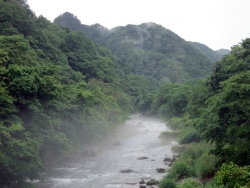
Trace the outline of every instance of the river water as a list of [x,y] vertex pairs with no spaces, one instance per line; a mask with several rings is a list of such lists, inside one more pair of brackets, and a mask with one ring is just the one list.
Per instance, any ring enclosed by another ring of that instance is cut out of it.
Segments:
[[[83,157],[78,154],[57,165],[44,173],[43,176],[44,180],[41,182],[33,182],[37,188],[138,188],[140,179],[147,181],[150,179],[160,180],[165,174],[156,172],[156,168],[163,168],[167,170],[171,168],[162,160],[168,157],[172,158],[174,154],[171,150],[172,145],[177,145],[177,142],[171,139],[163,138],[158,138],[158,137],[162,131],[169,130],[163,121],[156,119],[138,115],[131,115],[131,119],[126,122],[125,125],[117,129],[117,131],[109,136],[108,141],[98,146],[93,147],[98,151],[98,157]],[[129,169],[130,169],[134,172],[128,173],[122,173],[119,171]],[[149,158],[144,160],[139,160],[140,156]],[[115,141],[120,144],[114,145]]]

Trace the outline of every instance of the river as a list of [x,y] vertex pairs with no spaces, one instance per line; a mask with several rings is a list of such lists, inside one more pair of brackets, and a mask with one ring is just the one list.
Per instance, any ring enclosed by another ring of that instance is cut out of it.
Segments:
[[[141,116],[138,114],[131,116],[131,119],[126,122],[124,126],[118,128],[115,134],[110,135],[107,143],[95,147],[98,149],[98,156],[86,158],[79,155],[76,155],[48,170],[42,175],[44,179],[42,182],[33,182],[37,188],[139,188],[139,180],[143,179],[146,181],[153,179],[160,180],[164,175],[164,173],[158,173],[155,168],[163,168],[167,170],[171,168],[162,160],[167,157],[172,158],[174,154],[171,150],[172,145],[177,145],[177,142],[171,139],[163,138],[158,138],[161,132],[168,130],[164,122],[158,119]],[[122,173],[119,171],[129,169],[130,169],[134,172],[128,173]],[[143,160],[139,160],[140,156],[147,158]],[[111,143],[119,143],[115,145]]]

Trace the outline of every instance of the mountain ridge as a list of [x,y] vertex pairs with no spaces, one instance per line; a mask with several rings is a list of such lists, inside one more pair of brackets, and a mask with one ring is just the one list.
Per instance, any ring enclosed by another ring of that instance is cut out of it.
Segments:
[[[100,45],[110,49],[119,61],[133,69],[137,73],[153,77],[163,84],[167,82],[175,82],[178,80],[189,80],[203,78],[209,75],[212,71],[214,64],[209,58],[192,45],[170,30],[165,28],[162,26],[151,22],[138,25],[129,24],[125,26],[120,26],[110,29],[110,30],[99,24],[90,25],[90,26],[82,24],[73,14],[67,12],[55,18],[54,22],[64,27],[67,26],[74,30],[81,30],[95,42]],[[182,74],[178,74],[179,71]],[[181,76],[181,78],[176,78]]]

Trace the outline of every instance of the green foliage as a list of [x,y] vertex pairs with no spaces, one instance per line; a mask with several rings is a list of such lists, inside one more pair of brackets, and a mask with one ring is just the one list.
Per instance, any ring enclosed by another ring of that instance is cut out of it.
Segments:
[[[209,79],[198,83],[192,88],[187,96],[187,104],[184,108],[185,114],[180,116],[174,114],[170,121],[170,125],[181,130],[180,139],[181,143],[188,143],[195,136],[199,137],[208,142],[215,143],[212,145],[206,144],[202,142],[198,143],[193,143],[187,146],[182,153],[180,159],[175,163],[183,163],[181,167],[184,168],[185,163],[188,170],[187,164],[191,169],[195,169],[195,173],[199,178],[206,179],[213,177],[215,173],[216,175],[217,184],[208,185],[205,187],[249,187],[249,170],[248,166],[240,167],[236,165],[249,165],[249,118],[249,89],[250,75],[248,66],[249,62],[250,52],[249,48],[250,40],[246,39],[239,45],[233,47],[231,53],[225,56],[222,61],[217,63],[214,71]],[[158,104],[154,101],[152,105],[156,110],[167,109],[168,99],[172,98],[170,90],[165,90],[164,95],[156,95]],[[178,179],[178,173],[171,170],[167,176]],[[224,164],[221,169],[216,173],[220,164],[223,162],[231,162],[235,163]],[[163,104],[161,107],[159,104]]]
[[197,175],[199,178],[204,179],[208,178],[213,177],[215,173],[217,170],[217,164],[219,160],[215,155],[210,154],[207,152],[205,152],[196,160],[195,165]]
[[181,182],[182,183],[177,186],[179,188],[202,188],[203,186],[201,183],[196,180],[192,178],[188,178],[186,179],[185,179]]
[[223,56],[228,54],[232,51],[231,50],[225,49],[221,49],[214,51],[218,54]]
[[138,108],[140,112],[146,114],[150,114],[150,108],[155,97],[155,93],[151,93],[147,94],[144,98],[143,101],[142,101],[138,104],[139,106]]
[[187,102],[187,97],[189,93],[191,88],[189,85],[173,84],[167,84],[163,86],[162,86],[152,102],[151,109],[154,113],[158,114],[162,117],[164,118],[179,117],[183,115],[184,113],[184,108],[186,107],[188,100]]
[[5,120],[9,120],[14,117],[11,116],[11,114],[16,112],[17,110],[17,109],[14,104],[15,100],[12,96],[10,96],[8,92],[4,86],[5,85],[2,81],[0,84],[0,107],[1,105],[0,112],[0,118]]
[[229,78],[234,75],[238,73],[241,73],[250,70],[249,61],[249,54],[250,56],[249,48],[250,38],[246,38],[241,44],[233,46],[230,54],[226,55],[222,60],[222,61],[217,63],[214,71],[211,76],[211,86],[214,91],[220,89],[220,82],[227,80]]
[[204,128],[204,137],[208,140],[214,141],[216,143],[216,147],[213,152],[217,155],[221,156],[225,161],[233,161],[239,164],[249,164],[249,140],[248,136],[250,132],[249,125],[249,115],[250,111],[249,106],[249,91],[250,87],[249,83],[250,77],[250,72],[248,71],[244,73],[237,74],[221,84],[222,90],[217,94],[210,98],[207,102],[208,107],[205,113],[208,119],[209,125]]
[[[202,142],[198,142],[196,143],[192,143],[186,146],[183,151],[180,152],[180,157],[178,157],[176,161],[172,166],[169,173],[168,172],[167,177],[171,178],[177,181],[183,180],[183,186],[182,183],[178,186],[182,187],[186,187],[184,186],[191,187],[204,187],[204,186],[191,178],[187,177],[193,177],[198,179],[198,178],[202,181],[206,181],[212,177],[213,177],[215,173],[218,169],[217,165],[220,160],[221,159],[214,155],[212,155],[208,152],[211,150],[212,146],[207,143]],[[213,187],[213,185],[208,185],[205,187]],[[189,178],[187,180],[184,179]]]
[[38,172],[42,169],[42,165],[38,150],[40,146],[40,144],[37,140],[33,139],[30,133],[24,131],[23,125],[17,124],[12,124],[8,126],[4,126],[4,122],[0,121],[0,181],[0,186],[2,187],[6,186],[11,187],[27,187],[30,185],[26,181],[26,179],[36,179],[40,177]]
[[[55,18],[54,22],[57,23],[62,26],[65,27],[67,26],[73,30],[80,30],[81,28],[81,22],[77,17],[72,14],[68,12],[65,12],[65,13],[61,15],[56,18]],[[71,25],[68,25],[69,24]]]
[[179,161],[175,162],[171,168],[170,172],[167,175],[167,177],[172,179],[176,180],[176,181],[181,179],[190,177],[195,176],[195,169],[191,166],[185,162],[183,161]]
[[0,21],[1,19],[0,28],[0,35],[3,35],[8,36],[21,34],[21,33],[26,36],[32,33],[35,29],[34,24],[34,20],[35,16],[33,12],[29,9],[28,10],[28,6],[25,1],[18,0],[18,1],[14,0],[12,1],[0,1]]
[[25,39],[21,36],[19,35],[15,35],[13,36],[6,37],[4,36],[0,36],[0,42],[1,40],[0,46],[2,57],[4,61],[2,61],[1,66],[8,68],[10,64],[26,65],[31,66],[35,65],[35,57],[36,55],[33,49],[31,49],[27,40],[23,40]]
[[169,178],[166,176],[160,181],[160,183],[158,185],[159,188],[176,188],[177,186],[174,180]]
[[116,61],[111,52],[105,48],[98,46],[82,32],[73,32],[68,28],[64,28],[52,23],[42,16],[36,18],[24,0],[0,1],[0,51],[0,151],[0,187],[28,187],[27,179],[38,179],[44,164],[48,165],[52,160],[60,155],[66,155],[74,151],[76,147],[88,142],[95,142],[124,122],[137,104],[141,102],[149,89],[155,89],[154,80],[135,75],[129,68]]
[[201,135],[204,140],[214,142],[216,147],[212,151],[214,155],[221,157],[222,161],[227,162],[233,161],[237,164],[244,165],[249,165],[249,141],[248,137],[249,133],[248,127],[249,105],[248,103],[249,99],[248,95],[249,91],[249,75],[250,75],[248,66],[249,64],[249,39],[245,39],[240,45],[233,46],[231,53],[225,56],[222,61],[217,63],[214,71],[211,76],[211,78],[204,82],[198,83],[194,88],[189,98],[188,104],[185,110],[187,117],[190,118],[190,122],[197,130]]
[[96,42],[100,45],[106,46],[110,49],[120,62],[128,66],[137,73],[152,77],[156,79],[161,84],[172,82],[176,82],[178,80],[190,80],[193,78],[204,78],[211,72],[214,65],[208,58],[195,47],[182,39],[177,35],[171,31],[159,25],[152,23],[146,23],[139,25],[128,25],[124,27],[117,27],[110,30],[98,24],[89,26],[85,25],[80,25],[80,21],[75,16],[67,12],[55,18],[54,22],[64,26],[62,27],[68,26],[74,30],[81,30],[83,31]]
[[198,133],[197,134],[197,130],[193,127],[186,127],[186,128],[182,130],[180,135],[179,136],[179,143],[182,144],[188,144],[194,142],[199,142],[201,139]]
[[223,164],[220,169],[216,174],[215,178],[218,185],[221,185],[225,187],[232,188],[238,188],[249,187],[250,185],[250,167],[248,166],[241,167],[237,165],[232,162],[228,163],[230,164]]
[[167,125],[171,127],[171,128],[175,130],[179,130],[183,128],[184,127],[186,127],[186,123],[185,118],[176,117],[172,117],[167,123]]
[[221,61],[221,60],[223,56],[215,51],[214,51],[205,45],[197,42],[189,42],[192,44],[196,47],[210,59],[211,61],[216,62]]
[[211,150],[211,145],[207,144],[209,143],[200,142],[198,143],[193,143],[188,145],[185,149],[181,156],[181,159],[185,161],[190,165],[194,166],[196,160],[200,158],[201,157],[203,153],[209,152],[210,148]]

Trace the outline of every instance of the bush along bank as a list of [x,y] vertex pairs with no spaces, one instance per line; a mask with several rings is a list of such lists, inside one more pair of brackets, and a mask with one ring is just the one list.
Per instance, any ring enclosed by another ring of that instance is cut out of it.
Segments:
[[[200,140],[200,138],[195,128],[188,126],[184,119],[178,118],[173,118],[168,122],[169,126],[173,129],[175,134],[178,137],[179,145],[172,148],[173,151],[178,153],[178,155],[170,170],[167,174],[159,183],[159,188],[167,188],[171,187],[175,188],[202,187],[212,186],[213,180],[214,175],[217,169],[217,164],[220,160],[219,158],[209,153],[213,146],[210,144]],[[164,132],[165,137],[172,136],[171,132]]]
[[175,134],[178,134],[179,140],[179,144],[185,145],[185,149],[181,152],[184,147],[174,148],[180,151],[179,161],[176,161],[171,170],[163,180],[159,184],[159,188],[172,187],[225,187],[230,188],[245,187],[249,187],[250,143],[249,135],[250,133],[250,83],[250,38],[247,38],[237,45],[232,47],[230,54],[224,56],[222,60],[216,63],[214,70],[210,76],[205,80],[201,80],[194,85],[188,84],[175,83],[163,85],[157,93],[149,106],[148,112],[169,120],[169,125],[176,130]]
[[[180,118],[174,118],[169,121],[170,127],[174,129],[174,135],[178,137],[179,145],[172,147],[173,151],[178,153],[178,155],[169,172],[160,181],[158,185],[159,188],[227,188],[231,188],[250,187],[250,166],[244,166],[242,167],[232,162],[228,163],[223,163],[220,157],[214,155],[210,152],[215,146],[215,145],[201,140],[199,135],[195,128],[188,126],[184,119],[181,122]],[[166,137],[171,136],[171,132],[164,132],[162,135]],[[178,120],[178,124],[174,123]]]

